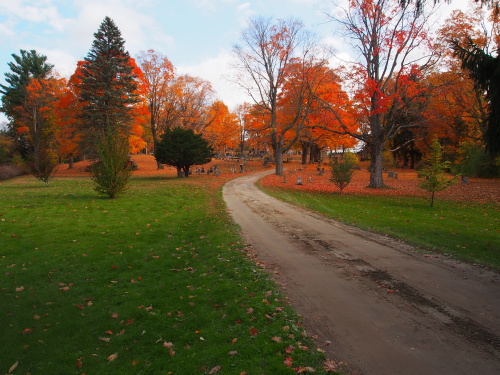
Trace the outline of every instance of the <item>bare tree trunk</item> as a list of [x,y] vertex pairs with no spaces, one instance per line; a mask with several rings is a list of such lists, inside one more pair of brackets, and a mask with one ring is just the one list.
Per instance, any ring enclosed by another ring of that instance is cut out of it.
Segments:
[[277,145],[277,146],[274,150],[275,163],[276,167],[276,175],[280,175],[280,176],[284,174],[283,161],[283,146],[281,145]]
[[370,170],[370,180],[369,187],[374,188],[381,188],[384,186],[383,179],[383,145],[379,142],[375,142],[371,145],[370,152],[371,157]]
[[301,164],[305,165],[307,162],[307,157],[309,152],[310,144],[311,143],[303,141],[301,142],[302,150],[302,159]]

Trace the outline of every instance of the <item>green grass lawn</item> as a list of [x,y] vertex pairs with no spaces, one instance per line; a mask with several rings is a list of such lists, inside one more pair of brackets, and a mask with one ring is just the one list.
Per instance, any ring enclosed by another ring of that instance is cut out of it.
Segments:
[[484,204],[465,202],[437,201],[435,207],[429,207],[428,199],[404,197],[348,195],[341,196],[336,194],[303,192],[272,187],[261,187],[263,190],[280,199],[312,210],[348,224],[394,236],[415,245],[421,249],[450,255],[458,259],[492,268],[500,269],[500,205],[494,203]]
[[299,319],[268,277],[250,260],[243,247],[236,228],[224,208],[220,191],[190,183],[187,179],[134,178],[127,194],[113,200],[100,197],[94,192],[89,178],[55,179],[48,188],[29,176],[0,183],[0,340],[0,373],[6,373],[16,364],[15,374],[209,374],[294,374],[293,368],[312,366],[318,375],[323,373],[323,356],[303,334]]

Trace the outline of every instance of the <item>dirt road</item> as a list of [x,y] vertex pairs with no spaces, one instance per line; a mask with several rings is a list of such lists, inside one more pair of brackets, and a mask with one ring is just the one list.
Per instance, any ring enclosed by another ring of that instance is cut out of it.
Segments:
[[228,207],[246,239],[277,280],[282,283],[291,302],[302,316],[307,330],[319,337],[317,341],[329,358],[348,363],[350,371],[354,374],[406,374],[436,374],[443,375],[474,374],[489,375],[500,374],[500,276],[466,265],[416,253],[409,246],[394,240],[346,226],[281,202],[263,193],[253,185],[265,172],[239,178],[226,184],[223,191]]

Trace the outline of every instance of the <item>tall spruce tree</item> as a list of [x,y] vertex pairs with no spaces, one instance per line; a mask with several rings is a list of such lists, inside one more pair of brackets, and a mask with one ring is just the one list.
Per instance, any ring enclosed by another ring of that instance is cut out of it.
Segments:
[[8,63],[11,72],[5,72],[5,80],[8,85],[0,84],[0,93],[3,94],[2,99],[2,106],[1,111],[13,122],[16,114],[15,108],[22,105],[26,95],[26,87],[29,83],[31,79],[48,79],[52,72],[53,65],[47,63],[47,57],[39,54],[34,50],[28,51],[24,50],[20,50],[20,55],[12,54],[14,61]]
[[133,68],[130,62],[130,56],[124,47],[125,40],[121,37],[121,32],[111,18],[106,17],[95,34],[95,38],[81,70],[80,99],[83,103],[82,116],[85,127],[86,139],[90,140],[106,131],[111,130],[125,136],[129,135],[131,120],[130,105],[138,101],[134,93],[137,88],[136,77],[133,73]]
[[54,65],[47,63],[47,57],[38,53],[34,50],[27,51],[25,50],[20,50],[20,55],[12,54],[14,61],[7,64],[11,71],[5,73],[5,77],[6,85],[0,84],[0,94],[2,94],[1,105],[0,111],[4,113],[9,120],[8,128],[10,135],[14,137],[15,141],[13,153],[18,153],[24,158],[28,158],[31,151],[30,143],[25,134],[17,134],[16,129],[16,120],[20,115],[18,109],[22,107],[26,100],[26,88],[32,79],[39,79],[43,80],[51,77],[53,66]]
[[136,76],[133,72],[129,53],[124,49],[124,40],[119,29],[110,18],[106,17],[94,35],[95,39],[82,67],[81,72],[80,99],[83,103],[82,114],[84,140],[83,151],[92,155],[96,158],[92,172],[96,191],[107,194],[113,199],[119,192],[126,190],[129,175],[128,171],[129,165],[127,157],[128,151],[127,147],[110,147],[110,145],[120,145],[127,144],[131,126],[132,117],[130,112],[132,104],[138,101],[134,93],[137,89]]

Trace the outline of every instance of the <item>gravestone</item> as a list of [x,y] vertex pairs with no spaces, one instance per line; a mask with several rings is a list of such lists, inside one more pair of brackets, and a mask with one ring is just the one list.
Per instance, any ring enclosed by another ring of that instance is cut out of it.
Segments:
[[388,171],[388,176],[389,178],[393,178],[394,176],[394,172],[392,171]]
[[286,183],[286,175],[283,175],[283,183]]
[[302,177],[299,176],[297,179],[296,185],[297,184],[298,185],[302,185],[303,184],[302,181]]

